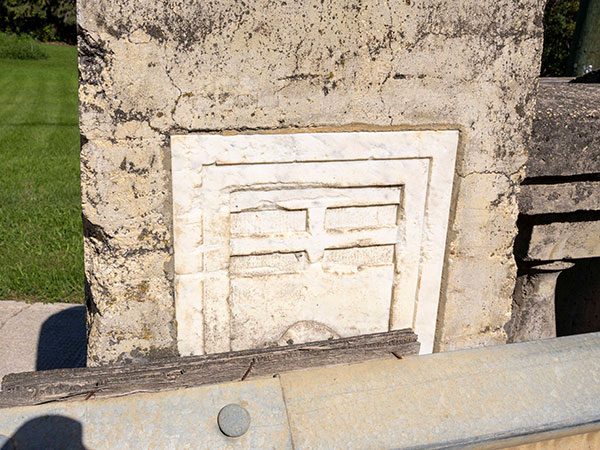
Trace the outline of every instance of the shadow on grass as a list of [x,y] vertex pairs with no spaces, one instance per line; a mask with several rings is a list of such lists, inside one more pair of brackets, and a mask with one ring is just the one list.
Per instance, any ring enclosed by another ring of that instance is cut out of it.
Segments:
[[38,341],[38,347],[36,365],[36,370],[47,370],[65,368],[85,367],[86,363],[86,314],[84,306],[75,306],[50,316],[42,325]]

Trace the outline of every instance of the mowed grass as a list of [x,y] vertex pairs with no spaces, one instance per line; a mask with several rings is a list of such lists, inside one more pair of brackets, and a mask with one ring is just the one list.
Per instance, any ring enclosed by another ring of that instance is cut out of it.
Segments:
[[75,47],[42,45],[48,59],[34,60],[0,59],[0,299],[54,302],[81,302],[83,298],[83,263],[81,211],[80,206],[78,112],[77,95],[77,56]]

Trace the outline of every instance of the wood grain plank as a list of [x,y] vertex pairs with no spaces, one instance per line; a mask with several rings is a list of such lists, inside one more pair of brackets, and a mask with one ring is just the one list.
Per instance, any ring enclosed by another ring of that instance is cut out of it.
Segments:
[[420,345],[414,332],[409,329],[325,341],[255,350],[251,350],[164,360],[149,363],[72,369],[67,369],[11,374],[4,377],[0,394],[0,408],[73,400],[88,400],[126,395],[143,392],[156,392],[245,379],[258,376],[272,376],[286,371],[341,364],[346,364],[393,357],[400,358],[418,353]]

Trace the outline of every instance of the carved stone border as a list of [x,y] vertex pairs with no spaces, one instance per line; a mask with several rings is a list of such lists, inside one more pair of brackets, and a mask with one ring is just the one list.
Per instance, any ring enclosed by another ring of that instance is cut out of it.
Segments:
[[[419,243],[420,250],[406,261],[396,261],[396,274],[402,265],[404,275],[414,271],[410,285],[414,286],[414,293],[408,292],[410,300],[394,298],[403,290],[397,289],[391,304],[389,330],[411,327],[422,337],[422,353],[430,353],[433,347],[446,236],[458,139],[458,131],[386,131],[380,132],[265,134],[223,136],[219,135],[199,135],[171,136],[173,182],[176,314],[178,325],[178,344],[180,353],[184,355],[230,351],[228,303],[207,301],[205,292],[208,286],[215,297],[227,299],[229,292],[228,281],[229,239],[219,239],[229,235],[229,222],[229,193],[240,186],[249,187],[260,182],[273,182],[267,175],[263,181],[255,175],[257,165],[272,164],[274,172],[283,164],[299,167],[303,163],[314,167],[324,162],[347,163],[363,161],[366,166],[379,160],[384,164],[402,163],[406,166],[392,176],[391,184],[410,185],[408,198],[418,197],[419,189],[425,191],[424,216],[407,217],[410,241]],[[429,166],[424,180],[410,180],[418,170],[410,168],[420,160]],[[202,238],[189,239],[199,231]],[[361,186],[369,186],[367,175]],[[216,275],[222,281],[213,284]]]

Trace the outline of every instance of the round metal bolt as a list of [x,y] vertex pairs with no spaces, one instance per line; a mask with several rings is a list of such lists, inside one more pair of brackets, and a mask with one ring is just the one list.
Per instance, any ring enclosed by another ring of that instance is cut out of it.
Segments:
[[229,437],[239,437],[245,434],[248,430],[250,426],[250,416],[247,410],[238,404],[228,404],[219,411],[217,419],[218,426],[223,434]]

